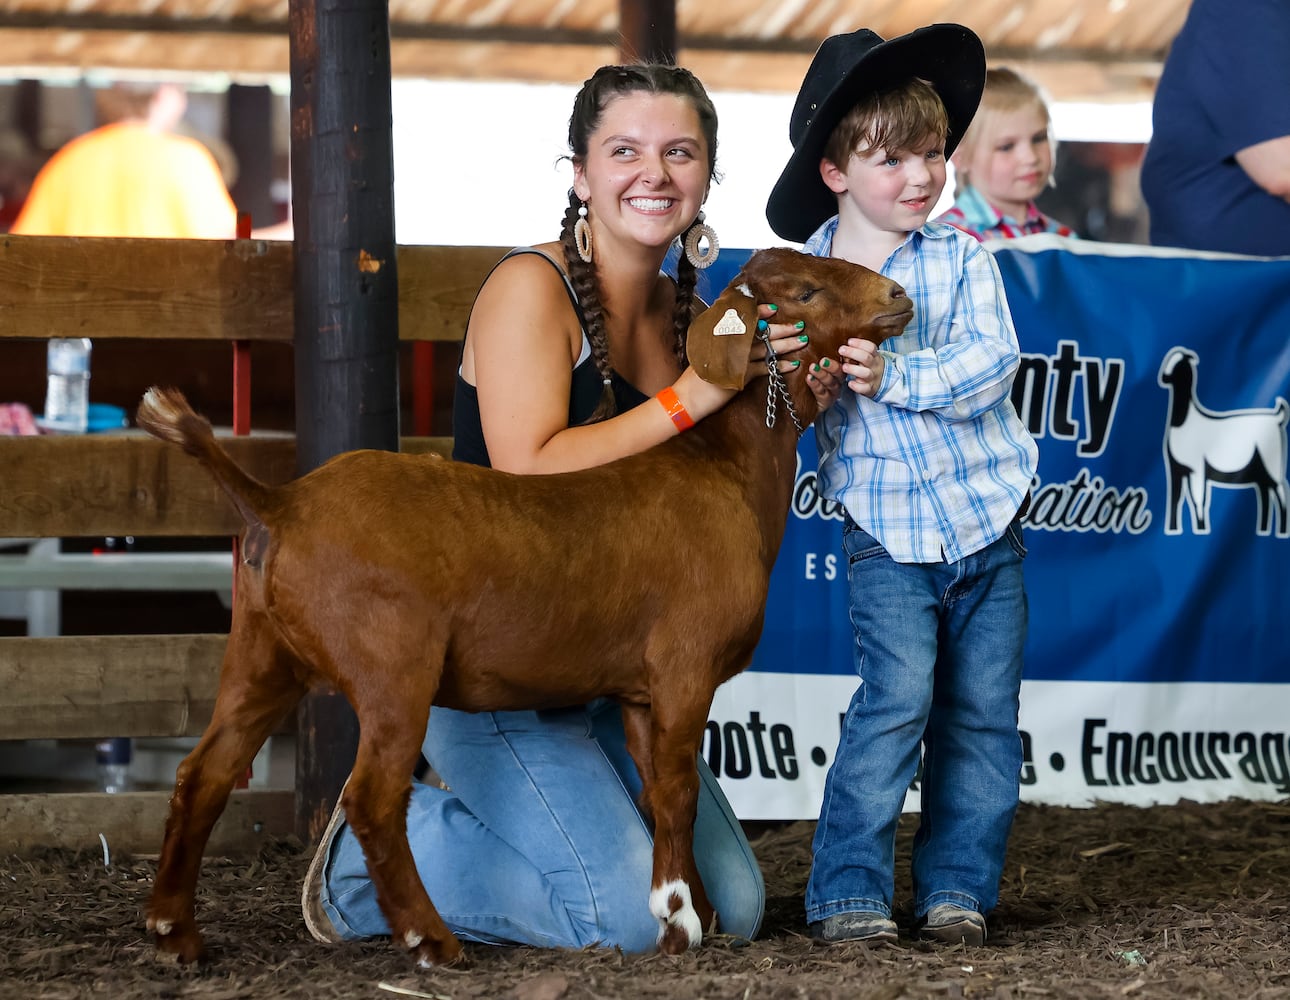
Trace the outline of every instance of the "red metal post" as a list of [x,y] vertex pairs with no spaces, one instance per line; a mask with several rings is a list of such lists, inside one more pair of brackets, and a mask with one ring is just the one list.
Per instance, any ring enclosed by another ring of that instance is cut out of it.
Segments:
[[413,346],[412,373],[413,433],[418,436],[430,436],[433,432],[434,384],[434,343],[429,341],[414,341]]

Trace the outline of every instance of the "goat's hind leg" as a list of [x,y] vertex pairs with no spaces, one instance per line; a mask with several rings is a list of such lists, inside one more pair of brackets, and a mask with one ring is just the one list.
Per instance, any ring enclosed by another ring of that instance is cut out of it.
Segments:
[[194,895],[203,853],[213,826],[225,808],[231,790],[272,731],[304,694],[305,688],[297,678],[289,655],[275,641],[270,624],[262,615],[235,618],[222,665],[220,683],[212,719],[200,741],[177,770],[156,878],[147,910],[147,928],[154,933],[158,949],[185,962],[197,961],[203,954],[203,942],[195,922]]
[[[654,869],[649,902],[652,914],[660,921],[659,949],[666,954],[679,954],[700,944],[704,933],[715,929],[716,913],[706,894],[693,855],[693,840],[699,790],[697,760],[708,704],[669,712],[656,703],[651,710],[623,705],[628,744],[644,782],[642,793],[654,821]],[[648,726],[648,749],[642,746]]]
[[[400,683],[387,686],[369,683],[362,685],[362,700],[355,705],[361,733],[354,769],[341,797],[346,819],[360,843],[383,915],[391,929],[393,941],[412,951],[420,967],[454,964],[462,958],[462,947],[434,907],[417,872],[407,835],[407,813],[411,790],[411,778],[424,736],[437,675],[416,660],[416,666],[384,673]],[[369,672],[367,681],[378,675]]]

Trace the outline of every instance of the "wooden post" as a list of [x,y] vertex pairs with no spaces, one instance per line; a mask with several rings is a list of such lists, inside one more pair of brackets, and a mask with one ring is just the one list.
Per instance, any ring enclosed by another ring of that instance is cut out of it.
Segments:
[[676,0],[620,0],[620,57],[625,62],[641,62],[675,64],[677,51]]
[[277,222],[272,195],[272,184],[274,177],[274,146],[272,124],[273,95],[269,87],[231,84],[226,94],[227,138],[238,163],[237,177],[230,190],[239,211],[249,214],[257,226],[263,227]]
[[[297,456],[299,473],[311,470],[338,453],[358,448],[398,449],[398,299],[393,208],[391,80],[388,6],[385,0],[290,0],[291,148],[295,249],[294,272],[294,332]],[[299,710],[296,780],[297,826],[301,838],[314,843],[321,834],[353,763],[358,733],[352,710],[338,694],[309,695]]]

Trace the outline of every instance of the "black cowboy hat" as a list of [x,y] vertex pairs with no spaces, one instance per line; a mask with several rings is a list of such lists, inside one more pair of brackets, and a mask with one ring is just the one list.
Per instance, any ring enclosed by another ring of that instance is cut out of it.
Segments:
[[837,123],[865,96],[915,77],[929,81],[946,107],[949,127],[945,155],[950,156],[972,120],[983,90],[986,65],[983,44],[971,30],[959,24],[933,24],[887,41],[867,28],[826,38],[815,54],[797,96],[790,119],[789,137],[794,149],[769,198],[766,215],[772,229],[783,238],[803,243],[825,220],[837,213],[837,197],[824,183],[818,170],[825,146]]

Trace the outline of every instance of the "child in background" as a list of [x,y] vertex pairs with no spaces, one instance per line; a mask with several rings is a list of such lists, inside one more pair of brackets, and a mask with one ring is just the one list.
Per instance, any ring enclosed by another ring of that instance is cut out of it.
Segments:
[[1037,446],[1018,417],[1009,397],[1020,354],[997,265],[981,244],[952,226],[927,222],[947,179],[945,158],[968,128],[981,94],[986,63],[980,39],[961,25],[937,24],[888,41],[866,29],[825,39],[811,63],[791,114],[789,134],[795,150],[771,194],[766,216],[779,237],[804,243],[806,252],[858,262],[902,284],[916,308],[906,331],[881,345],[854,338],[838,350],[849,390],[816,421],[820,492],[843,506],[854,664],[859,680],[826,781],[806,897],[806,916],[815,936],[826,941],[892,942],[899,936],[893,917],[895,838],[898,820],[922,751],[921,817],[912,852],[914,931],[937,942],[981,945],[987,936],[985,915],[995,904],[1020,787],[1019,697],[1027,622],[1021,515],[1037,462]]
[[1048,107],[1037,85],[1009,68],[988,69],[982,99],[976,115],[953,157],[957,183],[955,205],[936,220],[952,224],[980,240],[1007,239],[1038,233],[1077,236],[1070,228],[1043,214],[1034,201],[1052,181],[1054,151]]

